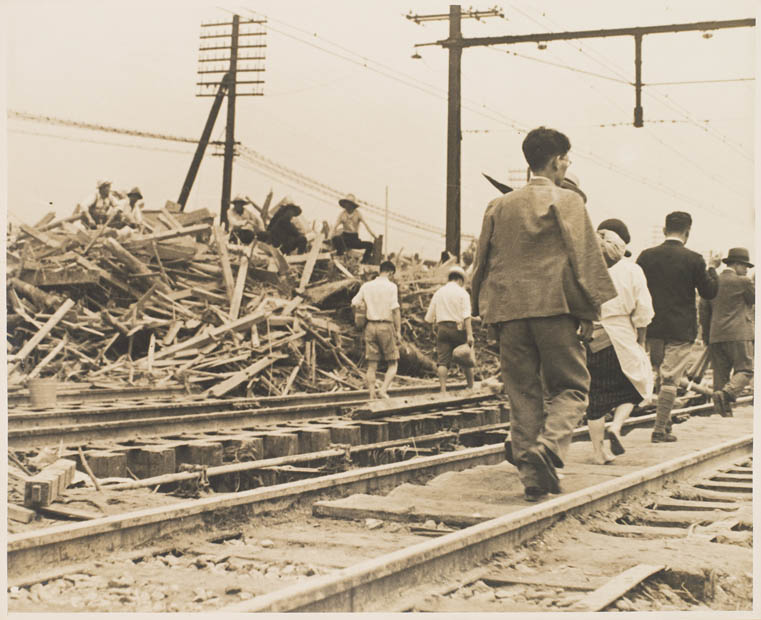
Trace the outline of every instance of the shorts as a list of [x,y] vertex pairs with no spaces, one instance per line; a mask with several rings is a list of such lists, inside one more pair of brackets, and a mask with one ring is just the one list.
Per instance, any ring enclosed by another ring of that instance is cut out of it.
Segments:
[[364,331],[365,343],[365,357],[367,361],[395,361],[399,359],[399,352],[396,340],[394,327],[391,322],[368,321]]
[[647,338],[647,342],[652,365],[659,370],[662,385],[678,386],[692,361],[693,343],[689,342]]
[[450,367],[452,360],[452,354],[454,349],[458,346],[467,342],[467,335],[464,329],[458,330],[455,322],[449,321],[445,321],[437,323],[437,340],[436,345],[438,366]]

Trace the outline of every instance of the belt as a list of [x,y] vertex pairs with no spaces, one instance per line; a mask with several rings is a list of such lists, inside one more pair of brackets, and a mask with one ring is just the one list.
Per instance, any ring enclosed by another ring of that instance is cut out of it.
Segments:
[[448,321],[438,321],[437,324],[444,325],[456,325],[457,323],[456,321],[452,321],[446,320]]
[[368,319],[367,322],[384,323],[390,323],[393,321],[387,320],[372,320]]

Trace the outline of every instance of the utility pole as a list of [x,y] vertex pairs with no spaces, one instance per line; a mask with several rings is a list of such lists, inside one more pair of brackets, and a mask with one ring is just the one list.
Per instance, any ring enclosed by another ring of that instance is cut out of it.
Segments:
[[384,246],[383,251],[384,257],[388,255],[388,241],[389,219],[389,189],[386,185],[385,192],[385,202],[384,225],[384,237],[383,242]]
[[[416,44],[415,48],[434,45],[449,49],[449,71],[448,162],[453,162],[452,166],[448,165],[447,184],[447,211],[446,248],[449,253],[459,256],[460,188],[460,137],[461,133],[459,109],[460,105],[460,64],[462,49],[468,47],[513,44],[531,42],[545,45],[550,41],[626,36],[634,36],[635,48],[635,94],[634,127],[642,127],[644,123],[641,93],[644,84],[642,80],[642,40],[645,35],[694,31],[701,31],[705,34],[713,30],[755,26],[755,18],[744,19],[609,29],[485,37],[463,38],[460,29],[460,5],[450,5],[450,15],[432,15],[428,16],[406,15],[406,18],[418,23],[443,19],[450,19],[450,38],[429,43]],[[478,12],[470,11],[463,16],[479,18],[489,12]],[[503,18],[496,7],[490,11]],[[451,138],[457,135],[457,141]],[[453,76],[455,70],[459,75]]]
[[407,14],[406,18],[419,24],[426,21],[449,20],[449,37],[447,45],[449,53],[448,95],[447,154],[446,211],[446,251],[459,259],[460,255],[461,220],[461,99],[461,67],[462,47],[458,42],[462,40],[461,23],[462,17],[480,20],[485,17],[505,17],[497,7],[484,11],[467,10],[464,14],[459,5],[450,5],[448,14],[422,15]]
[[[178,202],[184,208],[224,97],[227,96],[227,115],[225,133],[220,221],[226,225],[231,193],[233,166],[235,154],[235,130],[236,98],[242,96],[263,96],[263,79],[241,80],[238,74],[263,73],[265,56],[263,51],[258,54],[246,51],[241,56],[238,50],[265,49],[267,44],[248,37],[264,37],[267,19],[242,19],[236,13],[230,21],[212,22],[202,24],[201,44],[199,48],[198,97],[215,97],[211,110],[181,192]],[[247,28],[242,32],[241,27]]]

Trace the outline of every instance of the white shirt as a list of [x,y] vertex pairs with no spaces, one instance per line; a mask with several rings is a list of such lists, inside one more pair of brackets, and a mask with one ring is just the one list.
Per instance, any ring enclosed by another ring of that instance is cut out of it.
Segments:
[[232,208],[228,209],[227,215],[230,229],[243,228],[251,229],[257,232],[264,231],[264,226],[263,221],[260,216],[251,204],[244,204],[242,211],[240,215]]
[[458,323],[463,321],[471,316],[471,304],[470,297],[465,289],[454,281],[450,281],[435,292],[432,298],[424,320],[430,323],[446,321],[452,321]]
[[392,321],[392,310],[399,308],[397,285],[389,280],[385,274],[381,274],[373,280],[362,284],[359,291],[352,300],[351,304],[356,306],[362,303],[366,304],[366,318],[370,321]]

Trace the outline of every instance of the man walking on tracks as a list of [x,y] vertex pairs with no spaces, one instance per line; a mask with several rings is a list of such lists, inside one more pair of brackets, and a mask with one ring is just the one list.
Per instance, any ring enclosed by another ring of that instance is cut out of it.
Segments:
[[[479,241],[472,287],[474,314],[481,315],[485,323],[495,325],[499,340],[501,373],[511,406],[511,439],[505,445],[507,460],[517,466],[527,501],[536,501],[548,492],[561,493],[555,467],[563,467],[573,430],[587,409],[590,378],[586,365],[585,350],[580,340],[591,337],[593,320],[599,317],[600,305],[618,295],[610,278],[582,198],[575,192],[559,188],[569,164],[570,142],[566,136],[555,130],[541,127],[528,133],[521,148],[534,176],[527,185],[492,201],[486,211]],[[545,412],[541,371],[547,391],[548,405]]]
[[670,429],[670,416],[677,393],[677,389],[689,363],[693,343],[697,335],[696,290],[705,299],[714,299],[719,285],[715,268],[721,263],[718,258],[713,258],[708,269],[701,255],[684,247],[691,231],[692,218],[689,213],[676,211],[666,215],[664,232],[665,240],[661,245],[644,250],[636,261],[644,271],[654,307],[655,315],[648,329],[647,342],[653,364],[659,370],[661,383],[657,398],[655,427],[651,437],[653,443],[677,441]]
[[354,307],[365,303],[367,322],[364,329],[365,347],[365,355],[368,366],[366,375],[370,400],[375,398],[375,381],[378,362],[384,359],[387,363],[387,369],[380,391],[380,397],[388,398],[388,389],[397,371],[399,352],[398,346],[401,342],[401,324],[397,285],[388,279],[397,270],[391,261],[383,261],[380,266],[380,273],[374,280],[364,283],[351,302]]
[[731,404],[753,378],[753,308],[755,301],[755,285],[746,274],[753,264],[749,262],[749,251],[745,248],[731,248],[723,261],[728,266],[718,277],[718,293],[712,301],[700,300],[700,314],[704,341],[708,346],[713,373],[714,392],[713,397],[715,412],[724,417],[733,416]]

